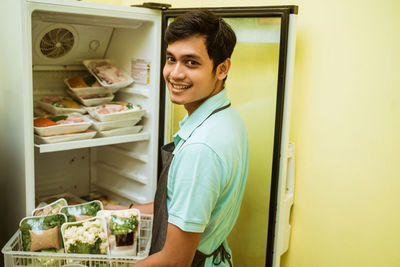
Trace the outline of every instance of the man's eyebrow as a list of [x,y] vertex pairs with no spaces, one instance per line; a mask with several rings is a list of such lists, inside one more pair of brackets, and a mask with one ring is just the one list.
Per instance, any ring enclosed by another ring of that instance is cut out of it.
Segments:
[[[187,55],[183,55],[182,58],[189,58],[196,59],[198,60],[202,58],[196,54],[185,54]],[[171,54],[171,52],[167,50],[166,53],[166,55],[170,56],[174,56],[172,52]]]

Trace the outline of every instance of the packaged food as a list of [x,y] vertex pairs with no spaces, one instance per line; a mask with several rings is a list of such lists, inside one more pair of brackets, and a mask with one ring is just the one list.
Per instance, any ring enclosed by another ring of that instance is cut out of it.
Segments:
[[89,201],[98,200],[102,202],[103,206],[103,207],[109,204],[118,204],[118,201],[109,197],[106,195],[102,193],[98,192],[94,191],[96,192],[91,192],[87,195],[80,197],[83,199],[87,201]]
[[67,201],[63,198],[61,198],[43,207],[38,208],[33,210],[32,212],[32,216],[40,216],[47,215],[58,214],[61,208],[68,205]]
[[63,96],[51,95],[50,96],[46,96],[42,97],[39,101],[36,102],[36,105],[52,114],[57,115],[69,114],[70,113],[77,112],[82,114],[86,113],[86,110],[81,107],[77,102],[69,98]]
[[122,128],[136,125],[141,119],[139,118],[134,118],[132,119],[128,118],[128,119],[100,122],[102,121],[93,120],[93,122],[92,126],[95,130],[100,131],[105,131],[114,129],[118,128]]
[[94,217],[98,214],[96,213],[100,210],[103,210],[103,206],[100,200],[95,200],[93,201],[81,204],[74,205],[61,208],[60,213],[66,214],[68,222],[74,222],[88,219],[89,218]]
[[96,134],[100,137],[106,137],[124,135],[131,134],[135,134],[139,132],[143,129],[143,126],[141,125],[136,125],[138,126],[133,126],[120,128],[109,130],[104,131],[100,131]]
[[137,252],[137,245],[139,237],[140,211],[136,209],[129,209],[125,210],[105,210],[99,211],[98,216],[103,218],[106,220],[109,233],[110,233],[109,238],[110,249],[111,255],[118,256],[135,256]]
[[131,103],[123,102],[111,102],[111,103],[100,105],[96,107],[87,108],[87,110],[92,117],[99,121],[105,122],[106,121],[112,121],[130,119],[141,119],[143,115],[147,112],[143,109],[142,109],[140,105],[136,105]]
[[92,130],[87,130],[87,131],[80,133],[65,134],[49,136],[40,136],[35,134],[34,136],[34,140],[35,144],[52,144],[57,143],[74,141],[91,139],[92,138],[97,134],[97,132]]
[[65,199],[67,201],[68,205],[72,205],[81,204],[87,202],[87,200],[85,200],[71,193],[62,193],[60,194],[52,195],[41,197],[37,199],[36,198],[36,203],[45,203],[43,206],[47,205],[47,203],[51,203],[61,198]]
[[63,239],[66,253],[91,254],[109,254],[109,246],[107,236],[107,232],[106,223],[104,219],[105,218],[96,217],[88,219],[78,222],[71,222],[63,224],[61,228],[62,234]]
[[22,247],[24,251],[40,251],[45,250],[48,252],[62,252],[63,245],[60,233],[61,227],[67,220],[66,216],[63,214],[53,214],[55,215],[50,215],[30,217],[23,218],[20,223],[19,227],[21,232],[22,242]]
[[110,88],[113,93],[120,89],[129,85],[134,82],[133,78],[128,75],[113,64],[109,60],[105,59],[98,60],[84,60],[83,63],[88,70],[97,80],[103,87]]
[[78,95],[76,94],[72,91],[68,89],[67,88],[67,93],[73,97],[75,99],[82,104],[86,106],[91,106],[100,105],[106,103],[107,103],[113,100],[114,96],[110,91],[102,93],[91,93]]
[[50,136],[57,135],[74,133],[83,132],[87,130],[91,126],[92,122],[88,117],[78,113],[71,114],[45,117],[34,118],[34,131],[40,136]]

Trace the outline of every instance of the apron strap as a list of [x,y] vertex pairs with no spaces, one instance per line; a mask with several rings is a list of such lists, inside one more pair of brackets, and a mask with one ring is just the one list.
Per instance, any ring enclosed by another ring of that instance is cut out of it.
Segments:
[[[210,254],[206,254],[201,252],[198,250],[196,250],[196,253],[192,264],[191,267],[197,267],[204,266],[207,258],[212,257],[212,263],[215,265],[219,265],[223,262],[224,264],[226,259],[230,267],[232,267],[231,255],[226,251],[222,243],[219,247]],[[217,263],[217,258],[219,254],[220,258],[218,262]]]

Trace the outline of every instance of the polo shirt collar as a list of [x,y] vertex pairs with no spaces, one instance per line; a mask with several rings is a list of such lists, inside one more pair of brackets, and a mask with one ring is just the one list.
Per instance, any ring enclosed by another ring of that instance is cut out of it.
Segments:
[[230,103],[227,96],[227,90],[223,89],[217,94],[209,98],[196,109],[190,116],[186,115],[183,120],[179,122],[180,129],[174,136],[174,141],[176,147],[182,139],[186,141],[191,135],[196,128],[203,123],[212,112],[217,109],[226,105]]

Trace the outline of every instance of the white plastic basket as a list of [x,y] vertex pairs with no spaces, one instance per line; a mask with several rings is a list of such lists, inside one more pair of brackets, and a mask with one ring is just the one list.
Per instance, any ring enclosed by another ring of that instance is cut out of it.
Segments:
[[147,257],[150,249],[152,225],[152,215],[146,214],[142,214],[140,224],[140,237],[138,245],[138,252],[137,256],[128,256],[130,257],[104,255],[84,254],[51,253],[36,252],[22,251],[22,245],[21,232],[18,230],[7,243],[3,248],[1,252],[4,254],[4,263],[6,267],[28,266],[59,267],[67,266],[73,264],[80,264],[84,266],[103,267],[127,267],[134,263]]

